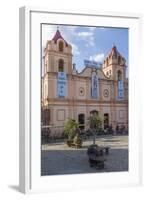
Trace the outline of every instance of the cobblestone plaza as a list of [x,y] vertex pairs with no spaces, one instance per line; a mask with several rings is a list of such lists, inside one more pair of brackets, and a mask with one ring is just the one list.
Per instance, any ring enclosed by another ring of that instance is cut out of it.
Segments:
[[41,165],[41,175],[52,175],[75,174],[88,173],[111,172],[128,171],[128,136],[99,136],[96,140],[96,144],[100,146],[109,146],[110,148],[109,153],[110,154],[105,156],[106,161],[105,162],[105,168],[101,170],[99,170],[90,167],[88,161],[87,150],[88,146],[92,144],[94,140],[90,139],[85,141],[84,140],[82,148],[79,149],[73,148],[68,147],[64,142],[59,142],[46,144],[42,145],[41,158],[42,160]]

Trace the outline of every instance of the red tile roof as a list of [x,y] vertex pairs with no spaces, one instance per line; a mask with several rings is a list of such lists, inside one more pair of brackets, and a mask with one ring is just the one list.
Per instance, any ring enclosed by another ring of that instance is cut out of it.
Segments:
[[118,48],[114,45],[111,50],[109,54],[108,53],[108,57],[115,57],[113,56],[118,57],[119,56],[123,58],[123,57],[119,52],[117,49]]
[[64,41],[67,47],[68,45],[68,44],[64,39],[61,34],[59,30],[57,30],[52,40],[54,40],[55,44],[59,38],[60,39],[64,40]]
[[113,46],[109,54],[109,56],[113,56],[117,57],[117,56],[119,53],[116,47],[117,46]]

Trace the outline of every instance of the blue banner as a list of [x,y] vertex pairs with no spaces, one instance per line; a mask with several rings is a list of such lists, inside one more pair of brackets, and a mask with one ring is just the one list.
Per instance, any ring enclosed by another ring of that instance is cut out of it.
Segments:
[[84,63],[85,67],[91,67],[96,68],[100,68],[102,64],[99,62],[87,60],[84,60]]
[[97,73],[93,73],[91,79],[91,96],[93,99],[97,99],[98,93],[98,78],[96,74]]
[[57,91],[58,93],[58,97],[65,97],[66,95],[66,81],[67,83],[66,77],[66,73],[64,72],[58,72],[58,82],[57,87],[58,87]]
[[124,98],[124,90],[123,81],[121,80],[119,81],[118,82],[118,100],[123,100]]

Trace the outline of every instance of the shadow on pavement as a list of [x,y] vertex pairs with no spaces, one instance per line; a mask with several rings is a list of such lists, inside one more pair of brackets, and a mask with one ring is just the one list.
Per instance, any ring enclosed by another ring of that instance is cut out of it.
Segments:
[[128,171],[128,149],[110,149],[110,151],[109,155],[105,155],[106,160],[105,163],[105,169],[101,170],[99,170],[90,167],[88,161],[87,151],[88,150],[83,147],[82,149],[58,150],[48,150],[42,151],[41,156],[41,174],[42,176],[47,175],[76,174],[87,173],[108,172]]

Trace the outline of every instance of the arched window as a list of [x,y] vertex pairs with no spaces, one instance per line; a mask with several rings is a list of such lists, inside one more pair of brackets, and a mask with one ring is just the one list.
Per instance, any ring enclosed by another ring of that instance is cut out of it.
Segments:
[[122,72],[119,70],[118,69],[117,75],[117,79],[118,81],[122,80]]
[[61,40],[59,43],[59,51],[63,52],[63,42]]
[[59,59],[58,66],[58,71],[60,72],[64,72],[64,60],[63,59]]

